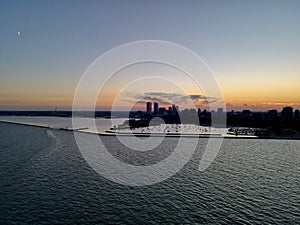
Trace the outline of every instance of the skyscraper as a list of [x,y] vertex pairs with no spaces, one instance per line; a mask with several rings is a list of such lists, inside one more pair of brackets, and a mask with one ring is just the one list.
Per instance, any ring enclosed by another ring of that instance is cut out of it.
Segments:
[[278,116],[278,111],[275,109],[271,109],[273,110],[269,110],[267,115],[267,119],[270,120],[275,120]]
[[152,103],[151,102],[147,102],[146,105],[146,112],[149,114],[153,113],[152,112]]
[[178,110],[176,109],[178,109],[176,105],[174,104],[172,104],[172,110],[173,112],[177,112]]
[[295,119],[299,120],[298,119],[300,118],[300,111],[299,110],[295,110]]
[[157,115],[159,110],[158,111],[159,107],[159,106],[157,102],[154,102],[154,114]]
[[199,107],[198,109],[198,115],[202,114],[201,113],[201,109]]
[[291,107],[284,107],[281,114],[283,119],[288,120],[292,120],[293,118],[293,108]]
[[219,117],[223,116],[223,108],[218,108],[217,111],[218,118]]

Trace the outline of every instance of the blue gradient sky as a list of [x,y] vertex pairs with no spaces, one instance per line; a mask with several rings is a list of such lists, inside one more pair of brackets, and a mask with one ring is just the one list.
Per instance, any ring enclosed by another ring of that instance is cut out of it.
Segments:
[[[7,1],[0,1],[0,109],[50,109],[58,107],[67,109],[71,107],[73,95],[78,81],[85,70],[96,58],[112,48],[128,42],[147,39],[155,39],[175,42],[192,50],[202,57],[215,73],[230,109],[242,107],[246,104],[254,109],[280,108],[284,105],[300,106],[300,6],[300,1],[172,1],[45,1]],[[16,35],[19,30],[22,35]]]

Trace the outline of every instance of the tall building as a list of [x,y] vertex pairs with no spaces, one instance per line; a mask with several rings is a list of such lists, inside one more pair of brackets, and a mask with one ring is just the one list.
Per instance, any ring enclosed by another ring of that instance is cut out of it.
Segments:
[[300,111],[299,110],[295,110],[295,119],[299,120],[298,119],[300,118]]
[[205,108],[202,112],[202,117],[207,118],[208,116],[208,114],[206,109]]
[[275,120],[278,116],[278,111],[275,109],[271,109],[273,110],[269,110],[267,115],[267,119],[270,120]]
[[175,112],[179,112],[179,106],[176,106],[176,104],[172,104],[172,111]]
[[249,118],[251,114],[251,111],[249,110],[243,110],[242,113],[242,118]]
[[176,110],[176,105],[174,104],[172,104],[172,111],[175,112]]
[[151,102],[147,102],[146,105],[146,112],[149,114],[153,113],[152,112],[152,103]]
[[198,109],[198,115],[202,114],[201,113],[201,109],[199,107]]
[[293,118],[293,108],[291,107],[284,107],[281,113],[282,118],[286,120],[292,120]]
[[177,104],[172,104],[172,111],[171,115],[175,116],[178,115],[179,111],[179,107],[177,106],[175,105]]
[[223,108],[218,108],[217,111],[218,118],[219,117],[223,116]]
[[154,114],[157,115],[159,111],[159,106],[157,102],[154,102]]

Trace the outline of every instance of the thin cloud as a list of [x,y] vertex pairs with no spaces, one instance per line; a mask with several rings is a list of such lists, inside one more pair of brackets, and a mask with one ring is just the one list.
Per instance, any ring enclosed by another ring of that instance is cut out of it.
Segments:
[[207,97],[203,95],[189,95],[189,97],[193,100],[206,99],[207,99]]
[[203,95],[197,94],[187,95],[183,93],[178,93],[156,92],[148,92],[142,93],[130,92],[126,92],[125,95],[127,98],[127,102],[129,97],[130,98],[130,102],[134,102],[140,104],[146,103],[148,101],[156,102],[160,104],[161,105],[166,105],[174,103],[175,104],[184,106],[188,104],[194,104],[199,105],[212,103],[218,101],[218,99],[213,97],[208,97]]

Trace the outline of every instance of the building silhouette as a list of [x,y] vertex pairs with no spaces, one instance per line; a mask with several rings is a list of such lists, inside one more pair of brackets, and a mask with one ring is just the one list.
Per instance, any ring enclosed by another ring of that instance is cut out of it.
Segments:
[[298,120],[299,120],[300,116],[300,111],[299,110],[295,110],[295,119]]
[[154,114],[157,115],[159,111],[159,106],[157,102],[154,102]]
[[293,118],[293,108],[289,106],[288,107],[284,107],[281,113],[282,118],[286,120],[292,120]]
[[151,102],[147,102],[146,105],[146,112],[149,114],[153,113],[152,112],[152,103]]
[[159,114],[162,115],[166,112],[166,108],[164,107],[159,107]]
[[172,104],[168,108],[162,107],[161,108],[157,102],[146,102],[146,112],[142,111],[130,112],[129,126],[134,128],[137,127],[145,127],[149,126],[151,120],[155,117],[159,117],[163,120],[165,124],[194,124],[204,126],[223,127],[225,122],[227,127],[231,129],[253,128],[257,129],[255,134],[260,137],[289,138],[295,138],[300,139],[300,110],[298,109],[294,111],[292,107],[288,106],[279,111],[275,109],[271,109],[267,111],[250,111],[248,108],[241,111],[225,111],[222,107],[215,110],[208,111],[207,109],[184,109],[180,111],[176,104]]
[[278,111],[275,109],[271,109],[273,110],[269,110],[267,114],[267,119],[270,121],[274,120],[278,118]]
[[223,108],[219,108],[218,107],[217,112],[218,117],[222,117],[223,115]]
[[249,118],[251,114],[251,111],[249,110],[243,110],[242,113],[242,118]]

